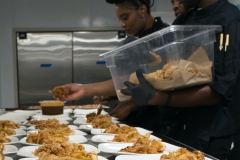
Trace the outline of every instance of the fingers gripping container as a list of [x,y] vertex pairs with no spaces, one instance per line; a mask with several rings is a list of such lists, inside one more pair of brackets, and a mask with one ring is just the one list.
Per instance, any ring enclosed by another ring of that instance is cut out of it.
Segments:
[[107,67],[109,68],[119,100],[124,101],[130,99],[130,96],[123,95],[120,90],[127,87],[123,83],[127,81],[139,83],[138,80],[134,74],[138,68],[143,71],[145,77],[157,90],[166,91],[185,88],[191,86],[209,83],[213,80],[213,74],[214,68],[213,64],[214,58],[214,45],[218,36],[222,30],[222,26],[212,25],[193,25],[175,26],[171,26],[144,37],[100,55],[100,57],[105,59]]

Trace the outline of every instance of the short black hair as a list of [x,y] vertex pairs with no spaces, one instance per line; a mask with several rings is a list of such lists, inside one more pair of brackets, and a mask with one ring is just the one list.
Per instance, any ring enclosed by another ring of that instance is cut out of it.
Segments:
[[154,4],[154,0],[152,0],[152,2],[151,4],[151,0],[106,0],[107,3],[113,4],[117,5],[118,4],[124,3],[130,6],[135,7],[135,9],[137,9],[143,4],[145,4],[147,6],[148,12],[149,13],[150,13],[150,9],[153,5]]

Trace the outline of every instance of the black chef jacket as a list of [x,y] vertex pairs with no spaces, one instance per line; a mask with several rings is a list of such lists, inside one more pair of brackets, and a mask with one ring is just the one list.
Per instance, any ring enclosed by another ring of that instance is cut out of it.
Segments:
[[129,43],[137,39],[138,38],[142,38],[143,37],[153,33],[169,26],[169,24],[163,22],[160,17],[155,17],[154,20],[153,26],[150,28],[146,30],[142,33],[138,35],[135,36],[138,37],[135,39],[131,38],[130,40],[126,39],[124,43],[125,44]]
[[229,105],[231,111],[236,127],[238,131],[239,136],[240,138],[240,75],[239,73],[236,83],[233,88],[232,100]]
[[145,36],[153,33],[169,26],[169,24],[163,22],[160,17],[155,17],[154,19],[154,23],[152,27],[149,29],[145,30],[142,34],[137,36],[137,37],[141,38]]
[[173,138],[181,137],[182,136],[171,131],[171,124],[173,127],[177,123],[182,123],[183,127],[179,129],[182,130],[182,128],[191,135],[195,135],[206,141],[208,141],[210,137],[217,137],[226,136],[235,133],[235,128],[230,111],[228,105],[232,98],[232,90],[237,78],[240,68],[240,13],[238,9],[233,5],[226,0],[219,0],[208,7],[201,9],[195,10],[190,10],[183,14],[174,21],[172,25],[220,25],[223,27],[223,31],[224,35],[229,34],[230,36],[229,45],[226,52],[220,52],[219,49],[220,34],[217,34],[217,41],[214,45],[214,81],[208,86],[223,96],[222,100],[219,104],[211,106],[207,106],[195,108],[187,109],[171,107],[159,107],[160,114],[163,115],[163,121],[169,125],[169,130],[165,130],[166,134],[169,134],[173,136]]

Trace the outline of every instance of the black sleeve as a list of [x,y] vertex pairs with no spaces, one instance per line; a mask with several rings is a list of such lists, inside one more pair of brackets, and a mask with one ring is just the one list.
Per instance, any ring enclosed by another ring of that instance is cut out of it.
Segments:
[[193,12],[195,12],[192,8],[192,10],[185,11],[184,13],[179,16],[173,21],[172,25],[185,25],[189,24],[187,25],[193,24],[197,25],[193,17],[194,17],[195,13]]
[[183,18],[180,18],[184,15],[181,15],[175,19],[172,24],[173,25],[181,25],[181,19]]
[[170,26],[169,24],[165,23],[163,23],[161,27],[161,29],[163,29]]
[[217,42],[215,43],[214,50],[215,50],[214,55],[214,81],[208,85],[211,87],[211,88],[221,94],[226,99],[230,98],[232,93],[233,85],[235,84],[240,68],[240,48],[239,50],[240,44],[240,22],[236,20],[235,20],[225,25],[227,26],[223,26],[224,30],[224,36],[229,33],[229,45],[226,52],[222,51],[219,50],[219,34],[217,37]]
[[190,17],[193,13],[192,10],[190,10],[185,12],[179,16],[173,21],[172,25],[186,25],[186,24],[189,19],[189,15]]

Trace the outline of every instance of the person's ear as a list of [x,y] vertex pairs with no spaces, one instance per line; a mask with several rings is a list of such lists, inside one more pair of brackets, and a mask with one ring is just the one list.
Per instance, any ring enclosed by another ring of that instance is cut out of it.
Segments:
[[140,14],[142,18],[144,18],[148,12],[147,13],[148,9],[147,11],[147,6],[144,4],[142,4],[139,8],[139,14]]

